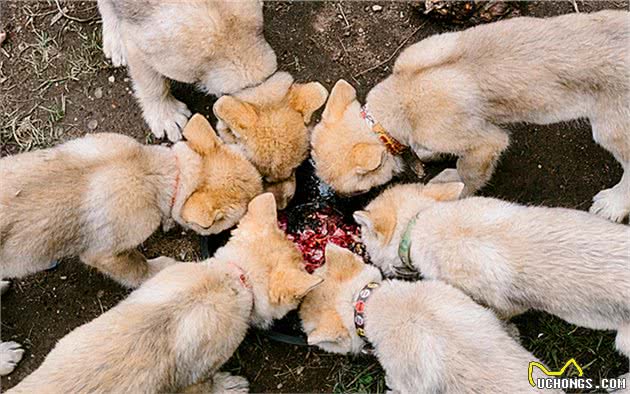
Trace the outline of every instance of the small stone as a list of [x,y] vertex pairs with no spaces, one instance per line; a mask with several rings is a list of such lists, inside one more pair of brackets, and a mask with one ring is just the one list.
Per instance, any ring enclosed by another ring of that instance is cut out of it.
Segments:
[[108,79],[108,80],[110,83],[114,83],[115,82],[115,78],[112,74]]
[[129,83],[129,77],[128,79],[127,77],[122,80],[127,83],[128,81]]
[[541,166],[543,165],[539,164],[536,166],[540,169],[543,167]]
[[88,125],[88,129],[92,131],[96,129],[98,126],[98,121],[94,119],[90,121],[89,120],[87,127]]
[[363,33],[364,31],[364,29],[363,28],[359,28],[358,31],[359,33]]
[[373,5],[372,7],[372,11],[377,12],[379,12],[383,10],[383,7],[379,5]]
[[98,99],[102,98],[103,96],[103,91],[101,87],[99,87],[95,89],[94,93],[94,97]]
[[277,389],[281,389],[283,386],[282,382],[281,384],[280,382],[277,386]]
[[67,276],[61,276],[60,279],[62,280],[66,280],[67,278]]
[[296,374],[299,375],[303,372],[305,368],[302,366],[300,366],[296,368]]
[[104,295],[104,290],[99,290],[97,293],[97,298],[102,298]]
[[185,252],[181,252],[179,256],[181,261],[184,261],[186,257],[186,253]]

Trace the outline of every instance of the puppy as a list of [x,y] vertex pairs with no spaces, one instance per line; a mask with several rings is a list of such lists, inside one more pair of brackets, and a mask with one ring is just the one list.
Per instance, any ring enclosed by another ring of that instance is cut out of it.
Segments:
[[385,371],[387,384],[393,393],[509,393],[542,392],[530,386],[527,377],[528,363],[537,359],[510,337],[502,324],[492,312],[475,303],[461,291],[439,281],[406,282],[398,281],[382,281],[380,271],[375,267],[366,265],[348,250],[329,244],[326,249],[326,264],[315,272],[324,278],[324,283],[306,296],[300,310],[303,327],[308,337],[308,343],[333,353],[359,353],[368,341],[374,348],[374,352]]
[[184,104],[171,95],[167,78],[186,83],[196,83],[209,94],[218,95],[235,92],[247,87],[256,85],[275,72],[277,65],[275,53],[263,36],[263,21],[262,2],[257,0],[227,1],[214,1],[210,0],[169,2],[156,0],[98,0],[98,7],[103,20],[103,51],[115,66],[128,65],[134,88],[146,121],[156,137],[161,138],[165,135],[173,142],[181,138],[181,131],[191,113]]
[[223,96],[215,103],[213,110],[218,119],[217,130],[222,139],[227,142],[238,144],[246,156],[255,166],[263,177],[265,190],[274,193],[279,209],[284,209],[293,196],[295,189],[295,169],[307,158],[309,151],[309,131],[307,127],[311,120],[312,114],[324,104],[328,94],[327,90],[317,82],[302,84],[295,83],[289,73],[278,72],[260,85],[242,91],[230,96]]
[[[68,256],[79,256],[84,263],[94,267],[126,287],[136,287],[165,267],[174,264],[175,260],[162,256],[148,261],[136,248],[158,228],[161,222],[168,223],[174,221],[203,235],[214,234],[234,226],[244,214],[251,199],[263,191],[259,174],[243,155],[221,142],[202,115],[194,115],[184,132],[188,141],[177,143],[171,148],[143,145],[126,136],[108,133],[89,135],[49,149],[0,158],[0,278],[20,277],[49,268],[53,261]],[[2,343],[0,373],[10,373],[21,354],[14,344]]]
[[616,344],[618,350],[630,357],[630,228],[580,211],[561,208],[527,207],[491,198],[473,197],[456,201],[464,187],[461,182],[397,185],[385,191],[362,211],[354,212],[354,218],[361,225],[362,237],[373,263],[389,275],[406,268],[418,271],[424,278],[440,280],[458,288],[478,302],[492,308],[505,318],[533,309],[545,311],[574,324],[594,329],[618,330]]
[[508,145],[509,137],[500,124],[519,122],[546,124],[585,117],[590,120],[595,141],[611,152],[625,169],[621,182],[595,196],[591,212],[614,221],[622,221],[630,211],[630,70],[629,66],[630,14],[624,11],[602,11],[590,14],[570,14],[547,19],[517,18],[476,27],[460,32],[433,36],[407,48],[397,59],[393,73],[370,91],[363,109],[357,100],[355,89],[341,79],[333,88],[320,124],[315,127],[312,137],[313,155],[319,176],[341,193],[362,192],[387,182],[403,168],[399,154],[407,145],[422,159],[442,152],[459,156],[456,169],[465,184],[464,195],[470,195],[486,184],[493,172],[498,159]]
[[60,340],[38,369],[13,388],[9,393],[80,392],[100,393],[175,392],[247,392],[247,381],[243,378],[217,372],[237,348],[251,325],[265,328],[297,306],[302,297],[323,280],[305,271],[301,254],[277,226],[275,199],[271,194],[264,194],[251,201],[248,211],[226,245],[212,258],[201,263],[181,263],[167,268],[148,281],[121,303],[93,321],[76,329]]

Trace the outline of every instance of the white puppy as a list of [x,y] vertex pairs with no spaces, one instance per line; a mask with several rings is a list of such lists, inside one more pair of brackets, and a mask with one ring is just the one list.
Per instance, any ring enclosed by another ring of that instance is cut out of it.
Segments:
[[580,211],[561,208],[528,207],[490,198],[474,197],[456,201],[464,186],[461,182],[397,185],[385,191],[363,210],[354,213],[354,218],[361,226],[363,240],[374,264],[390,274],[405,268],[419,271],[424,278],[440,280],[460,289],[477,301],[494,309],[502,316],[507,317],[532,309],[542,310],[574,324],[594,329],[618,330],[616,348],[630,357],[630,228]]

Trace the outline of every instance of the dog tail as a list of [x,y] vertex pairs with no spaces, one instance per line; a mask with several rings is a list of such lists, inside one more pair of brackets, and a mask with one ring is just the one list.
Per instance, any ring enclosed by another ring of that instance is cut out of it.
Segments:
[[453,62],[458,56],[458,33],[445,33],[427,38],[405,49],[399,56],[394,65],[394,73],[411,72],[417,72],[427,68],[435,67],[445,63]]
[[617,350],[624,354],[625,356],[630,358],[630,322],[624,322],[617,330],[616,342],[616,346]]

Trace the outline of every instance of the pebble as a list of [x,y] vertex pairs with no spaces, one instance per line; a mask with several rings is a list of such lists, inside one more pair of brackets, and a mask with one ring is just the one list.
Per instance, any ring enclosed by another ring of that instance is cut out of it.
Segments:
[[536,166],[540,169],[543,167],[541,166],[543,165],[539,164]]
[[115,78],[112,74],[108,79],[108,80],[110,83],[114,83],[115,82]]
[[104,294],[104,290],[99,290],[97,293],[97,298],[102,298]]
[[373,5],[372,7],[372,11],[377,12],[379,12],[383,10],[383,7],[379,5]]
[[92,120],[88,122],[88,129],[93,131],[94,130],[98,127],[98,121],[96,120]]
[[67,276],[61,276],[60,279],[62,280],[66,280],[67,278]]
[[103,96],[103,91],[101,87],[99,87],[95,89],[94,93],[94,97],[98,99],[102,98]]
[[281,384],[280,382],[277,386],[277,389],[281,389],[283,386],[282,382]]

